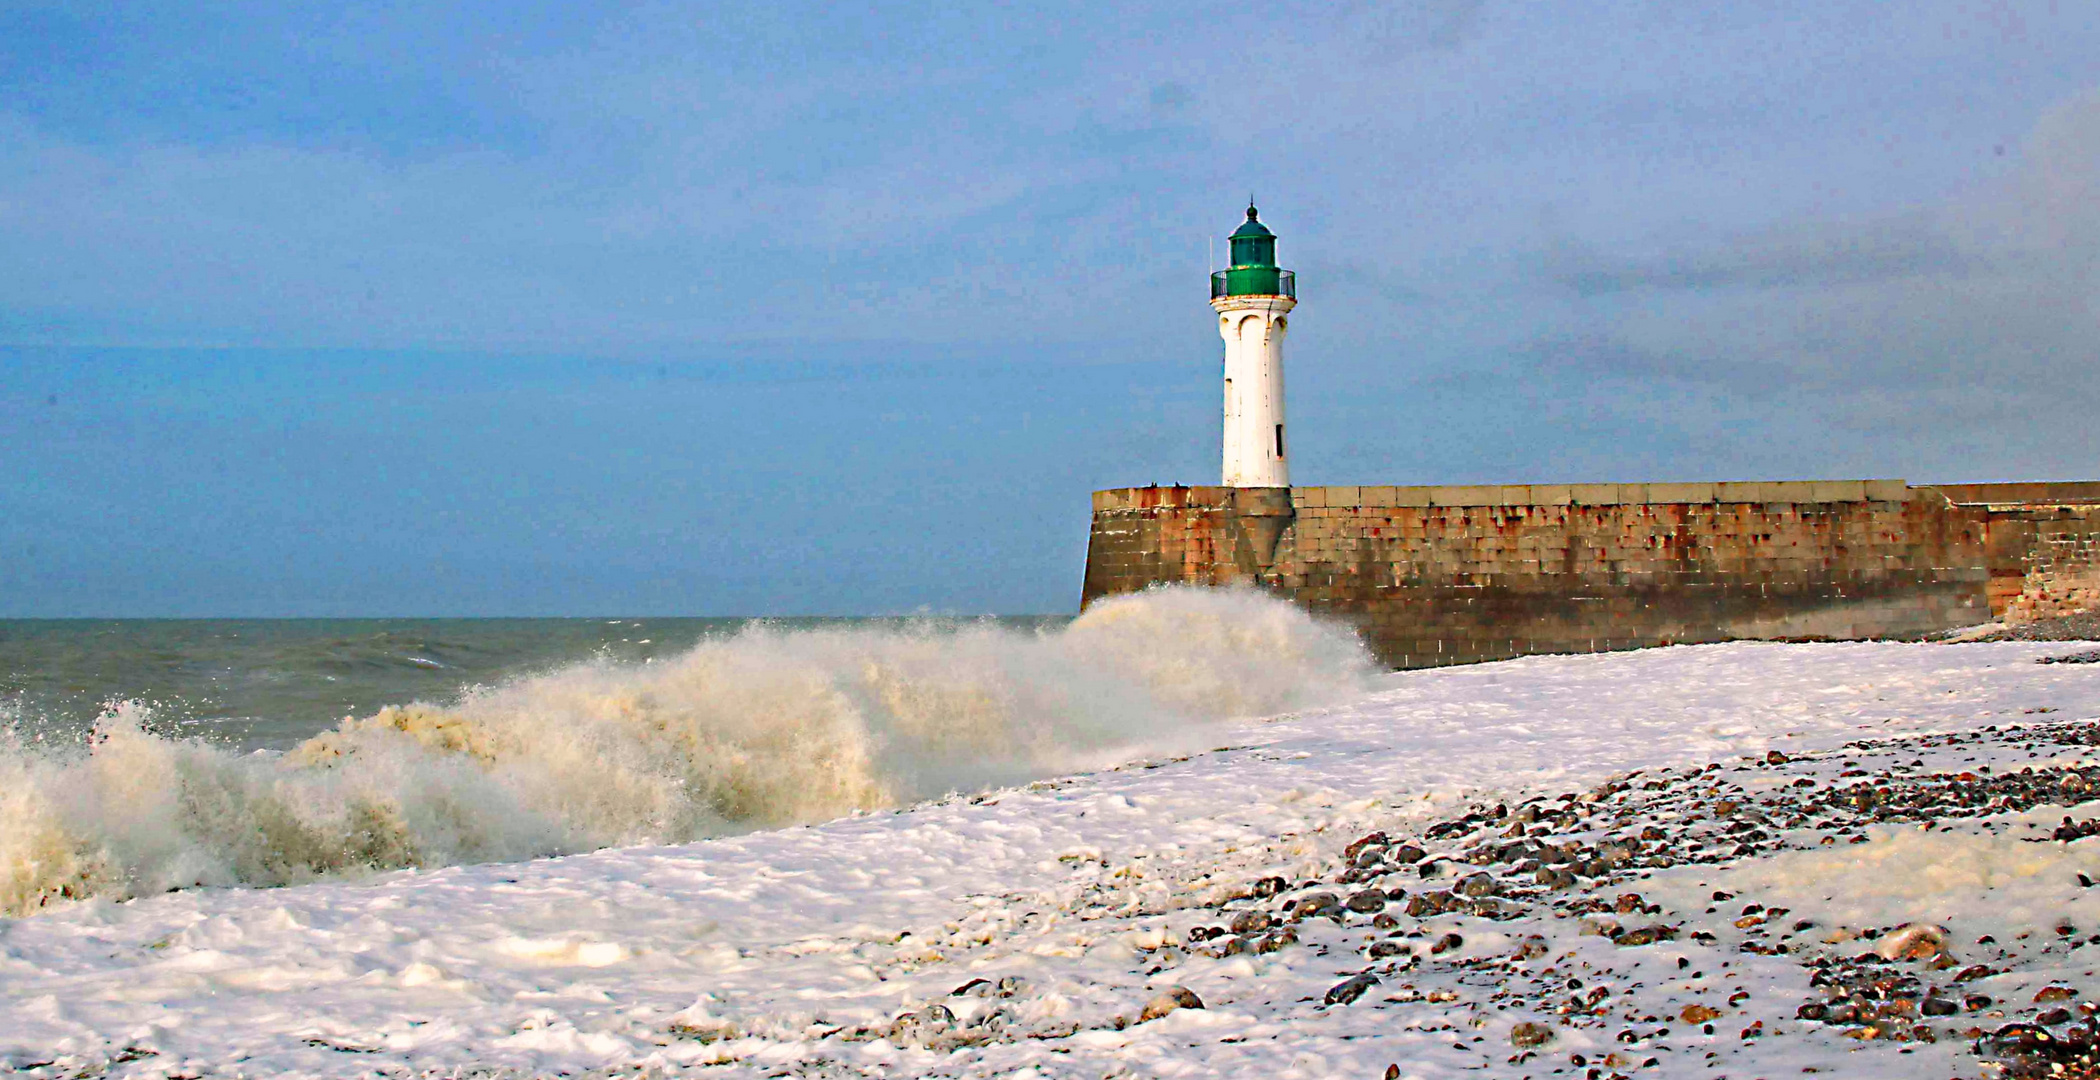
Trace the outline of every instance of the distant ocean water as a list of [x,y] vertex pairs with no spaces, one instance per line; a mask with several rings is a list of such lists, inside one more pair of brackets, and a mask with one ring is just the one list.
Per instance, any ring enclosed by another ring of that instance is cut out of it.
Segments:
[[126,898],[197,886],[269,886],[391,869],[524,859],[623,844],[675,842],[807,822],[1101,766],[1140,750],[1201,748],[1204,725],[1232,717],[1273,714],[1355,694],[1375,669],[1354,633],[1248,590],[1169,589],[1110,599],[1071,619],[451,620],[0,622],[0,918],[88,897]]
[[148,706],[152,731],[166,735],[203,738],[241,750],[288,749],[349,717],[365,717],[385,706],[450,702],[469,689],[588,661],[643,663],[684,654],[705,639],[726,639],[753,625],[793,631],[989,625],[1024,633],[1064,625],[1070,616],[1021,617],[748,618],[175,619],[0,620],[0,724],[14,723],[24,734],[64,740],[82,737],[115,703],[133,701]]

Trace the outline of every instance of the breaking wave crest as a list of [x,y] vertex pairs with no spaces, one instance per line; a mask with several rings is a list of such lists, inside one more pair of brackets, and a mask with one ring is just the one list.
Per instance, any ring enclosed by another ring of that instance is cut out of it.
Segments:
[[26,915],[68,898],[140,896],[189,886],[280,885],[375,869],[521,859],[633,843],[677,841],[831,818],[940,795],[1099,766],[1139,747],[1177,742],[1202,722],[1303,708],[1357,692],[1374,668],[1354,636],[1253,591],[1164,589],[1101,602],[1061,630],[1027,633],[984,625],[781,632],[761,625],[651,664],[593,661],[468,692],[447,705],[417,703],[346,721],[284,755],[240,754],[201,741],[169,739],[149,732],[150,711],[134,702],[111,706],[84,749],[64,751],[0,743],[0,914]]

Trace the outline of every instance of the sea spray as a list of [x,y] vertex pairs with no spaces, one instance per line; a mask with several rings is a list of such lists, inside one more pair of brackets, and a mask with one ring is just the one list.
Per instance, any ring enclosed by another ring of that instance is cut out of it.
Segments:
[[1162,589],[1101,602],[1059,631],[1021,632],[985,624],[781,631],[761,624],[649,664],[596,660],[465,692],[449,704],[414,703],[348,721],[283,755],[238,755],[218,746],[151,734],[147,709],[130,703],[111,707],[84,748],[49,749],[17,742],[0,745],[0,912],[21,915],[70,898],[136,896],[192,886],[283,885],[344,872],[525,858],[627,843],[672,842],[802,822],[1099,766],[1144,749],[1189,744],[1205,722],[1298,709],[1358,692],[1374,668],[1353,634],[1251,590]]

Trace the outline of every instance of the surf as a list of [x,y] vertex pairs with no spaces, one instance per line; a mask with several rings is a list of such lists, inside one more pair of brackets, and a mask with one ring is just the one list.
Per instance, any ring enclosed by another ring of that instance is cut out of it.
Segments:
[[241,753],[207,741],[154,733],[149,705],[111,703],[82,747],[52,747],[12,737],[0,748],[0,912],[17,917],[86,897],[122,899],[192,887],[277,886],[374,871],[525,859],[638,843],[672,843],[804,823],[1100,767],[1146,749],[1188,743],[1216,721],[1304,709],[1359,693],[1376,668],[1352,632],[1250,590],[1159,589],[1098,602],[1063,628],[1033,631],[953,622],[790,630],[759,624],[649,663],[596,659],[469,689],[444,702],[411,702],[347,720],[283,753]]

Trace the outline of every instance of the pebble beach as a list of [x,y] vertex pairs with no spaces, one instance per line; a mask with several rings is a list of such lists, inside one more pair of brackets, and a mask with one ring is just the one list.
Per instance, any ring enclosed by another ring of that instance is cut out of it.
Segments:
[[2100,788],[2100,645],[2018,641],[1977,644],[1727,644],[1388,674],[1351,702],[1184,732],[1103,770],[948,797],[812,826],[526,862],[459,866],[276,889],[200,889],[122,902],[95,900],[0,924],[0,1064],[21,1076],[623,1076],[1279,1077],[2042,1076],[2087,1069],[2100,956],[2100,849],[2090,805]]

